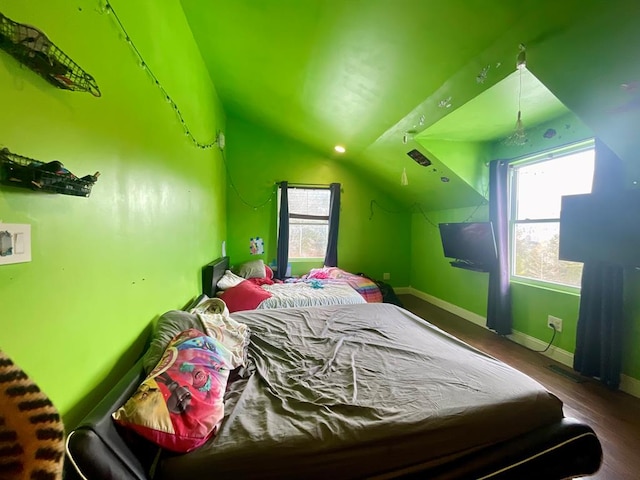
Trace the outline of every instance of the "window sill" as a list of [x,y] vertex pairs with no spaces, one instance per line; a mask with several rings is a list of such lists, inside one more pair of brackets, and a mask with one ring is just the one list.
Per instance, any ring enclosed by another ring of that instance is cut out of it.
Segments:
[[579,297],[580,295],[580,288],[566,285],[557,284],[518,277],[510,277],[510,283],[549,291]]

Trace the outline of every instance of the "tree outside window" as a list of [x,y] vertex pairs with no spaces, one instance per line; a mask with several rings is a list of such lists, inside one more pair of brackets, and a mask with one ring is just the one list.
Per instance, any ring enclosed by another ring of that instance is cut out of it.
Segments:
[[513,278],[579,287],[582,273],[582,263],[571,262],[559,260],[559,238],[561,197],[567,195],[591,193],[595,154],[593,142],[569,150],[548,152],[543,157],[539,155],[513,165],[511,180],[511,207],[510,211],[511,225],[511,273]]
[[291,188],[288,195],[289,201],[289,258],[324,258],[327,247],[329,224],[330,190],[323,188]]

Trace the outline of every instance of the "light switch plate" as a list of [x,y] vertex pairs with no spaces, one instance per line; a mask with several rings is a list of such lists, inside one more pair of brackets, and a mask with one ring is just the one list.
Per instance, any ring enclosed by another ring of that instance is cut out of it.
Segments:
[[12,224],[0,223],[0,265],[28,262],[31,262],[31,225],[27,224]]

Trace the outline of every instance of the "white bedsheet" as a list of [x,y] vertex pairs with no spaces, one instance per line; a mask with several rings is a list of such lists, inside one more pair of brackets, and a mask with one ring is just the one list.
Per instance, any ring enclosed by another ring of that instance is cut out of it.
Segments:
[[263,285],[262,288],[271,293],[272,297],[262,301],[257,308],[262,309],[317,306],[356,304],[366,303],[362,296],[353,288],[345,284],[326,284],[321,288],[313,288],[307,283],[299,282],[301,283],[289,283],[269,285]]

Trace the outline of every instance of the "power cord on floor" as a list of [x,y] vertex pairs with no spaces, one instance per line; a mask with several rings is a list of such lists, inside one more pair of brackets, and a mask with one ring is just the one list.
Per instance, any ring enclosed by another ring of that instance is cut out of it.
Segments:
[[538,353],[546,353],[552,344],[555,338],[557,331],[554,325],[549,325],[553,330],[553,332],[551,340],[550,339],[549,343],[544,350],[537,350],[529,349],[532,351]]

